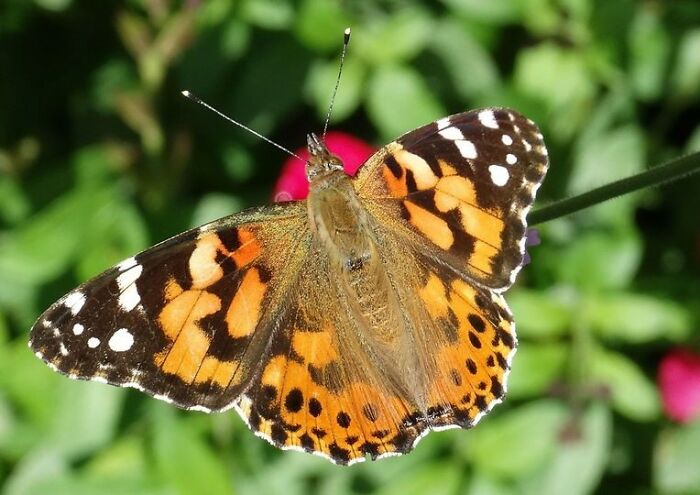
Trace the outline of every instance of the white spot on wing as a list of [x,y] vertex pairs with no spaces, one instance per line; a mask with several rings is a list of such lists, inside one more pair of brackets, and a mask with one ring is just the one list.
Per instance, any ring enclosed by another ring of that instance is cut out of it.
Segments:
[[84,326],[82,324],[78,323],[76,323],[73,327],[72,331],[74,335],[76,335],[77,336],[82,334],[84,330]]
[[87,342],[88,347],[93,349],[100,345],[100,339],[99,339],[95,337],[91,337]]
[[61,342],[59,346],[59,350],[61,354],[61,355],[66,356],[68,355],[68,351],[64,344]]
[[133,257],[131,257],[124,260],[120,263],[117,265],[117,269],[121,272],[124,272],[129,269],[137,265],[137,260]]
[[118,276],[117,280],[117,284],[120,290],[119,303],[120,307],[125,311],[132,311],[140,302],[140,296],[137,287],[135,283],[141,275],[143,268],[141,265],[135,265]]
[[498,165],[490,165],[488,169],[493,183],[498,186],[503,186],[507,183],[509,179],[509,175],[508,171],[505,167]]
[[474,145],[471,141],[467,140],[463,140],[461,141],[455,141],[455,145],[456,145],[460,153],[464,158],[471,159],[476,159],[478,154],[476,149]]
[[512,138],[508,135],[504,134],[502,137],[502,141],[504,145],[511,145],[513,142]]
[[436,123],[438,130],[441,130],[451,126],[451,122],[449,117],[445,117],[443,118],[438,120]]
[[495,129],[499,127],[494,115],[493,111],[489,110],[483,110],[478,113],[478,118],[483,126]]
[[522,140],[523,144],[527,152],[530,152],[532,148],[531,144],[526,140]]
[[110,349],[116,352],[122,352],[127,351],[133,346],[134,340],[133,335],[125,328],[119,328],[110,338],[108,342]]
[[506,162],[511,165],[515,164],[517,162],[517,158],[514,154],[510,154],[510,153],[506,155]]
[[69,294],[64,300],[64,305],[71,310],[72,315],[77,315],[82,308],[86,301],[86,298],[84,294],[76,291]]
[[449,127],[439,131],[439,134],[446,139],[454,141],[464,139],[462,132],[458,128],[454,127]]

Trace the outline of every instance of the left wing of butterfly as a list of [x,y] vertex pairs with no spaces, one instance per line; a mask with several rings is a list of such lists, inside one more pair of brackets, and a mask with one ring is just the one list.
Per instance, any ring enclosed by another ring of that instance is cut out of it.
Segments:
[[98,381],[135,388],[184,408],[212,411],[230,408],[248,382],[271,340],[273,314],[269,310],[284,298],[308,249],[310,236],[305,206],[300,203],[286,203],[244,211],[178,235],[126,260],[70,292],[42,314],[31,331],[30,348],[51,367],[72,378]]

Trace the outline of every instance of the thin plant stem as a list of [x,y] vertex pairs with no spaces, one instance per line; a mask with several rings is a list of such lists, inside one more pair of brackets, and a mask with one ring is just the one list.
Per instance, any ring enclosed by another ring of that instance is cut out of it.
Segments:
[[678,180],[689,175],[700,171],[700,151],[676,159],[633,176],[622,179],[573,197],[558,201],[534,211],[528,216],[528,224],[534,225],[555,219],[632,192],[649,187],[657,187]]

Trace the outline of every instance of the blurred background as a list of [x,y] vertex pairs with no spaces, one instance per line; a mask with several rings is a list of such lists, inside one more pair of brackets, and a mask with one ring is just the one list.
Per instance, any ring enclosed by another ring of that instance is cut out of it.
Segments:
[[300,494],[304,493],[459,494],[700,493],[700,176],[661,189],[644,191],[538,226],[543,244],[531,249],[532,259],[507,297],[516,315],[521,345],[514,362],[507,399],[474,429],[430,434],[411,455],[341,469],[310,455],[279,451],[253,436],[234,412],[210,416],[198,412],[185,413],[134,391],[65,379],[49,370],[26,347],[28,330],[41,311],[74,286],[125,257],[192,226],[270,200],[286,155],[181,97],[184,88],[292,150],[304,145],[306,132],[320,130],[334,82],[344,27],[352,26],[353,36],[331,127],[376,146],[428,121],[467,109],[491,105],[511,106],[539,123],[551,152],[551,170],[537,200],[540,205],[590,189],[700,148],[700,3],[696,0],[655,1],[609,0],[443,0],[439,1],[229,0],[3,0],[0,4],[0,486],[5,494]]

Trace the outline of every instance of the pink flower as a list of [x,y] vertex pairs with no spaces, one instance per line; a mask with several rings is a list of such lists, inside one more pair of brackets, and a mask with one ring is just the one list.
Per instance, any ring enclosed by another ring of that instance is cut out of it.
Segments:
[[676,348],[667,353],[662,359],[659,367],[658,378],[658,383],[664,408],[668,416],[674,420],[683,423],[687,423],[700,416],[700,356],[688,349],[682,348]]
[[[308,193],[308,183],[305,172],[305,163],[309,155],[306,148],[301,148],[295,152],[303,159],[301,160],[291,157],[284,163],[281,172],[274,189],[274,201],[284,201],[304,199]],[[340,157],[344,164],[346,173],[353,176],[364,161],[374,153],[375,149],[363,141],[348,134],[336,131],[327,133],[325,141],[329,151]]]

